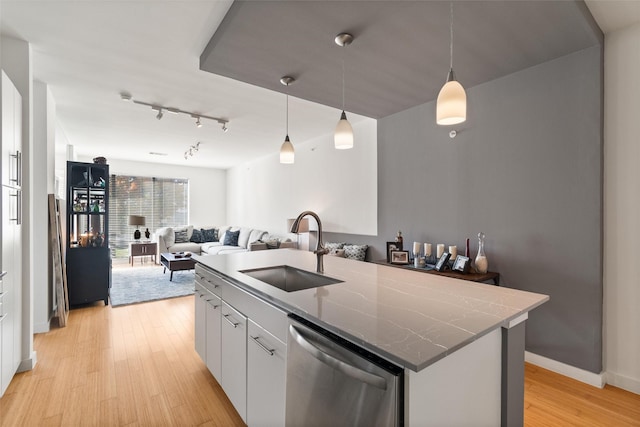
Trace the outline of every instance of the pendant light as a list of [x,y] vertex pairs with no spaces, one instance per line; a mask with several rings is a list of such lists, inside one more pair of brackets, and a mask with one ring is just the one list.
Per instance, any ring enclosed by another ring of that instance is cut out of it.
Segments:
[[[294,148],[290,140],[288,133],[288,121],[289,111],[288,98],[289,94],[287,88],[286,99],[286,136],[280,150],[280,164],[293,164],[295,159],[295,155]],[[294,77],[287,76],[280,78],[280,82],[284,85],[287,86],[295,81]]]
[[464,88],[459,82],[455,80],[455,76],[453,70],[453,1],[450,5],[450,69],[448,74],[447,81],[440,91],[437,100],[437,124],[442,125],[450,125],[462,123],[466,120],[466,94]]
[[[335,149],[352,149],[354,142],[353,130],[351,124],[348,122],[345,111],[345,75],[344,56],[342,62],[342,112],[338,123],[335,130],[334,139]],[[350,45],[353,40],[353,35],[346,33],[341,33],[335,37],[335,43],[340,46],[345,47]]]

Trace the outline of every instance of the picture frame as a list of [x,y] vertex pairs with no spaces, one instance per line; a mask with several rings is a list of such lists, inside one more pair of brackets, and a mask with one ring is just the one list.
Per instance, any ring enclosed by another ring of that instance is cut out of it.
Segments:
[[391,250],[390,253],[390,263],[395,264],[404,265],[409,264],[409,251],[397,250]]
[[402,250],[402,244],[401,246],[398,242],[392,241],[394,242],[386,242],[386,254],[387,262],[390,263],[391,261],[391,251]]
[[448,262],[450,258],[451,254],[447,252],[444,252],[437,262],[435,266],[435,270],[441,272],[439,271],[443,271],[448,268]]
[[470,264],[470,258],[465,256],[459,255],[458,255],[453,264],[452,269],[453,271],[457,271],[465,274],[469,272]]

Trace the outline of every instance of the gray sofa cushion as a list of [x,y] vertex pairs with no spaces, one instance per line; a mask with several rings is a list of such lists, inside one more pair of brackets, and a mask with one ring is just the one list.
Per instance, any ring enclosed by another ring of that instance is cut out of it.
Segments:
[[177,252],[186,251],[191,252],[195,254],[201,254],[201,244],[190,242],[185,242],[183,243],[176,243],[168,248],[169,252]]
[[182,230],[184,231],[175,231],[175,243],[182,243],[189,242],[188,231],[186,230]]
[[219,240],[218,231],[220,231],[216,228],[204,229],[204,227],[201,231],[201,232],[203,236],[203,243],[208,242],[216,242]]
[[225,237],[223,243],[223,245],[228,246],[238,246],[239,240],[240,230],[237,230],[233,231],[228,231],[225,233]]

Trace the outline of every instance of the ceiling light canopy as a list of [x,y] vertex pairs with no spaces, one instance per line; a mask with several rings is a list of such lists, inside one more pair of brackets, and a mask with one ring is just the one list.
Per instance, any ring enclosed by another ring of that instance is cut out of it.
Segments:
[[[342,64],[342,112],[334,133],[334,144],[336,149],[351,149],[354,144],[354,140],[353,129],[346,116],[345,109],[345,70],[344,57],[343,55]],[[341,33],[336,36],[334,40],[336,44],[342,47],[350,46],[354,38],[350,33]]]
[[168,107],[161,105],[133,99],[129,93],[121,91],[120,96],[123,101],[131,101],[136,104],[150,107],[153,111],[157,111],[156,118],[159,120],[163,118],[165,111],[177,115],[184,114],[196,119],[196,127],[202,127],[202,123],[201,119],[206,119],[214,121],[222,125],[222,130],[227,133],[229,120],[227,119],[209,116],[188,111],[173,107]]
[[461,123],[466,120],[466,110],[467,106],[465,90],[461,84],[455,80],[455,76],[453,70],[453,1],[450,4],[450,69],[448,74],[447,81],[440,91],[437,99],[436,108],[436,121],[438,125],[452,125]]
[[295,160],[295,151],[288,134],[289,105],[288,102],[288,86],[296,80],[290,76],[285,76],[280,79],[281,84],[287,86],[286,101],[286,136],[280,150],[280,164],[293,164]]

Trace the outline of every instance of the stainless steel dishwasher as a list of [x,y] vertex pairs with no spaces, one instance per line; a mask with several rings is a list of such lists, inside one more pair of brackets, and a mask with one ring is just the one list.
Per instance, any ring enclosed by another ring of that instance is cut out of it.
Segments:
[[286,408],[286,427],[335,426],[403,426],[403,369],[294,314],[289,314],[289,322],[287,352]]

